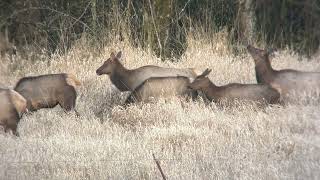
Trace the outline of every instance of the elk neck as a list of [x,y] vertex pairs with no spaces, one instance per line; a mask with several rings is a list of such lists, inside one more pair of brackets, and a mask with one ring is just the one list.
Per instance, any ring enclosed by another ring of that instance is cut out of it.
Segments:
[[117,62],[117,65],[114,71],[110,74],[110,78],[113,84],[121,91],[131,91],[129,83],[129,79],[131,75],[131,71],[133,71],[126,68],[119,62]]
[[221,90],[223,88],[216,85],[210,81],[210,82],[207,86],[202,88],[203,93],[204,92],[208,99],[212,101],[215,98],[213,97],[217,97],[217,96]]
[[258,62],[255,62],[255,65],[256,79],[258,83],[270,83],[272,80],[274,76],[275,70],[272,69],[271,64],[269,59],[265,60],[262,60]]

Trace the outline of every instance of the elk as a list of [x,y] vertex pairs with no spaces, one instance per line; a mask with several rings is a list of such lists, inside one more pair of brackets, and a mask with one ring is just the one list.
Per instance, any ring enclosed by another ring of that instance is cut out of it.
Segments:
[[278,90],[280,93],[282,98],[287,98],[291,94],[307,92],[309,93],[316,94],[320,91],[320,72],[304,72],[290,69],[276,70],[273,69],[270,62],[269,55],[270,54],[268,51],[259,49],[249,45],[246,47],[254,60],[255,65],[256,79],[259,84],[267,84]]
[[235,100],[256,102],[260,104],[274,104],[279,102],[280,95],[278,91],[267,85],[259,84],[246,84],[232,83],[222,86],[218,86],[211,82],[209,78],[207,77],[212,70],[206,69],[202,74],[196,77],[196,78],[188,87],[194,90],[198,90],[202,91],[209,100],[218,103],[227,102],[231,102]]
[[109,59],[106,60],[103,65],[96,70],[97,75],[101,75],[105,74],[109,75],[111,82],[121,91],[131,91],[135,90],[138,86],[148,79],[152,77],[168,77],[172,76],[173,77],[182,76],[192,78],[194,79],[196,76],[194,69],[186,68],[187,69],[166,68],[157,66],[149,65],[140,67],[136,69],[128,69],[124,67],[120,61],[122,56],[122,52],[121,51],[116,55],[112,52]]
[[170,97],[175,96],[179,96],[187,98],[190,97],[195,98],[197,94],[196,91],[191,90],[188,86],[190,83],[190,79],[186,77],[180,76],[176,76],[178,77],[152,77],[148,79],[141,84],[135,89],[130,94],[124,104],[128,104],[138,102],[148,102],[152,100],[153,99],[157,99],[161,97],[167,98]]
[[13,90],[8,89],[0,88],[0,123],[3,127],[5,132],[6,132],[10,129],[11,129],[14,135],[18,136],[17,129],[17,125],[23,113],[27,112],[27,102],[25,98],[20,95],[20,94]]
[[61,74],[51,74],[36,76],[25,77],[19,80],[14,89],[16,91],[22,95],[27,101],[27,106],[28,110],[33,111],[38,110],[42,108],[52,108],[59,104],[65,111],[69,111],[74,110],[77,115],[80,114],[75,110],[76,100],[77,94],[75,88],[81,85],[80,81],[72,74],[67,74],[63,73]]

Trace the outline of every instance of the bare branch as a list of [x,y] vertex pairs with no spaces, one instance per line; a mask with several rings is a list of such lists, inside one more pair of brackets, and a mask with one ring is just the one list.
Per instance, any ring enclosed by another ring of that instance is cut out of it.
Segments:
[[152,155],[155,162],[161,174],[163,180],[166,180],[166,178],[162,169],[160,165],[160,163],[156,158],[154,154],[154,152]]
[[153,11],[152,7],[151,2],[152,1],[148,0],[151,13],[152,20],[154,28],[156,33],[158,44],[160,51],[160,57],[161,59],[162,51],[162,47],[159,35],[155,22],[154,18]]

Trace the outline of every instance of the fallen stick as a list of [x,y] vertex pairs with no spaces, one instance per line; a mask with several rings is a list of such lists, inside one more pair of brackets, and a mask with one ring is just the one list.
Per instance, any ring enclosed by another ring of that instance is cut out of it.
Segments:
[[163,180],[166,180],[166,178],[160,165],[160,163],[156,158],[154,154],[152,154],[154,160],[161,174]]

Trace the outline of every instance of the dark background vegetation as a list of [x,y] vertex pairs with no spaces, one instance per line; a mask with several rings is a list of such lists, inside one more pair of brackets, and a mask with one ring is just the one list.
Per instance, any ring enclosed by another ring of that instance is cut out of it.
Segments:
[[3,33],[7,32],[9,38],[20,50],[29,45],[37,49],[46,49],[49,54],[59,51],[63,53],[67,51],[75,40],[84,35],[89,36],[93,46],[101,47],[111,40],[128,40],[132,45],[144,48],[152,48],[157,55],[164,59],[166,58],[179,57],[185,50],[187,46],[186,35],[190,33],[200,33],[208,36],[225,29],[228,33],[231,49],[235,49],[239,43],[262,43],[275,48],[289,47],[303,54],[311,55],[319,48],[320,34],[320,0],[314,0],[184,0],[54,0],[46,1],[40,0],[0,0],[0,29]]

